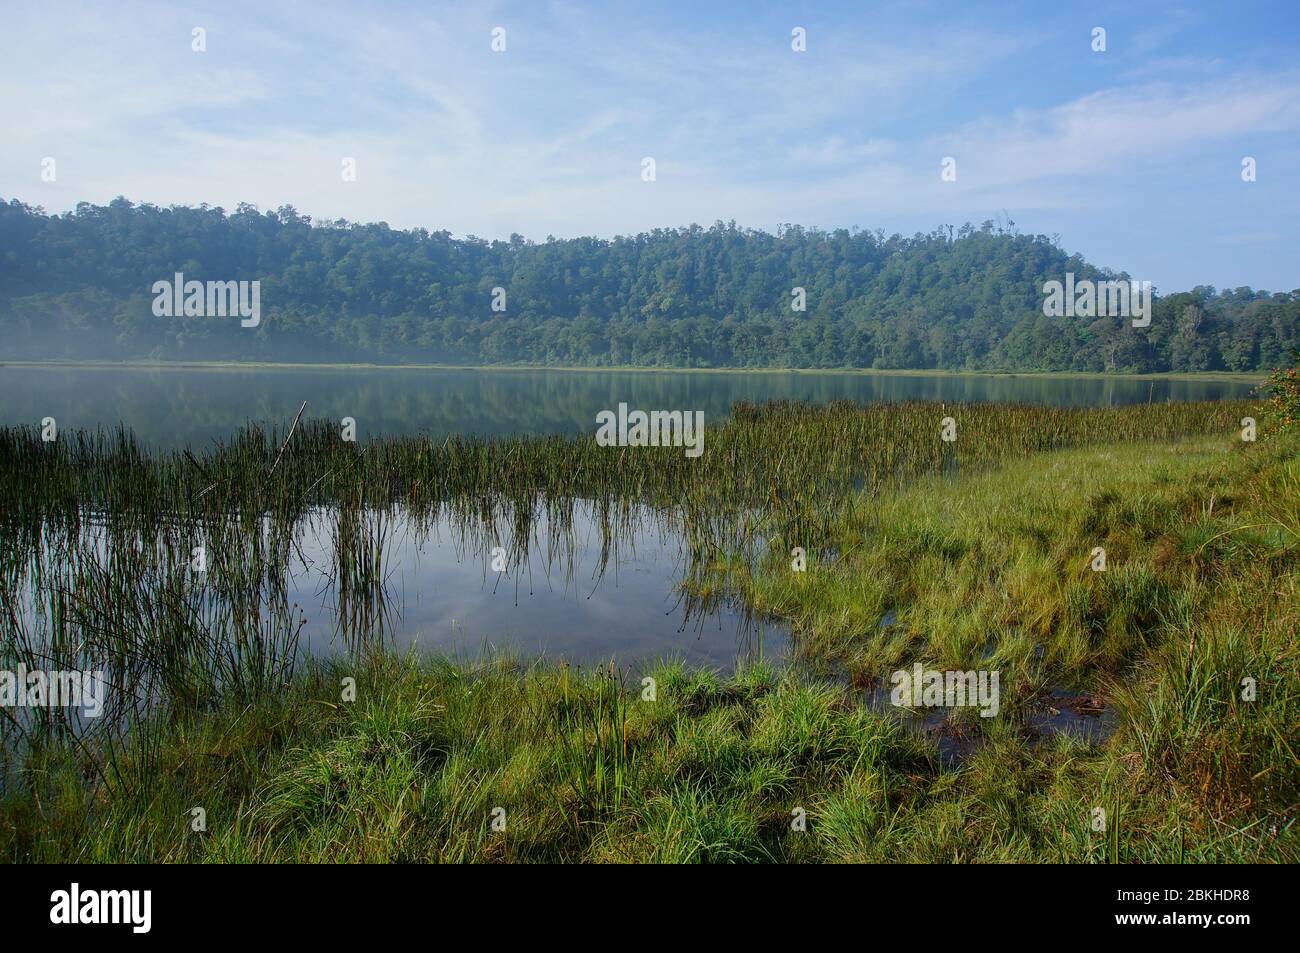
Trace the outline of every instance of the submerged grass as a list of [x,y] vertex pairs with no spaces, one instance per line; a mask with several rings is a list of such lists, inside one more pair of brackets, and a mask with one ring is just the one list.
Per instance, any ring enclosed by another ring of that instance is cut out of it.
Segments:
[[[1107,442],[1137,442],[1233,431],[1253,405],[1248,400],[1102,408],[1058,408],[1035,405],[922,403],[813,405],[785,402],[736,406],[730,418],[707,428],[704,456],[690,459],[680,447],[601,447],[589,436],[485,438],[379,438],[363,444],[343,441],[337,423],[305,420],[284,434],[254,425],[204,451],[149,454],[128,431],[73,432],[46,443],[36,427],[0,428],[0,493],[6,525],[29,528],[39,521],[80,521],[88,508],[148,525],[168,520],[222,520],[232,513],[256,514],[280,522],[296,519],[313,506],[348,505],[383,509],[398,503],[420,510],[448,502],[484,509],[536,500],[636,501],[692,514],[703,520],[757,510],[779,518],[785,528],[816,531],[850,490],[886,491],[923,474],[968,470],[1034,452]],[[944,418],[953,419],[957,440],[940,439]]]
[[[121,734],[38,733],[0,789],[0,857],[42,861],[1300,861],[1295,818],[1300,798],[1300,648],[1300,459],[1295,438],[1232,439],[1247,405],[1226,403],[1095,410],[919,404],[743,407],[707,435],[705,457],[691,462],[676,448],[597,448],[589,438],[344,444],[326,424],[301,424],[290,442],[255,429],[203,455],[149,455],[124,432],[38,446],[29,431],[0,431],[2,552],[27,560],[2,566],[5,625],[28,626],[18,595],[34,574],[53,573],[42,629],[16,632],[27,658],[99,650],[116,666],[164,673],[141,682]],[[334,508],[338,583],[361,629],[381,624],[385,508],[450,506],[471,520],[527,522],[539,497],[559,514],[578,497],[605,504],[613,521],[627,501],[654,503],[697,529],[690,590],[738,595],[752,610],[791,620],[803,664],[782,672],[753,667],[726,678],[669,663],[642,674],[496,659],[470,665],[363,648],[334,660],[295,659],[291,612],[271,587],[297,519]],[[961,712],[924,732],[873,701],[890,670],[917,662],[941,669],[999,669],[1003,679],[1000,717]],[[1078,694],[1109,718],[1110,734],[1081,738],[1046,727],[1062,693]],[[225,598],[197,598],[181,571],[196,526],[211,546],[210,581]],[[73,543],[87,524],[102,530],[95,554]],[[939,440],[941,416],[957,419],[956,444]],[[54,571],[31,553],[50,552],[73,568]],[[807,549],[807,571],[791,571],[790,549]],[[1107,811],[1108,830],[1092,829],[1095,807]],[[206,831],[194,831],[194,808],[206,811]],[[1106,550],[1106,571],[1093,571],[1096,548]],[[962,758],[943,756],[957,738]]]

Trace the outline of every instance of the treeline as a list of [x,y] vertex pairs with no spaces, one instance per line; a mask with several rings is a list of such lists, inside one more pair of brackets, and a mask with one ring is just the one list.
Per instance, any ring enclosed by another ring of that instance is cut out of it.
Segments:
[[[723,224],[658,230],[629,237],[490,241],[435,231],[311,219],[286,206],[268,213],[242,203],[232,215],[219,208],[137,205],[120,198],[103,207],[84,203],[68,214],[52,215],[16,200],[0,201],[0,359],[130,359],[425,362],[718,367],[840,367],[1114,371],[1251,371],[1280,366],[1300,343],[1300,290],[1278,293],[1205,287],[1157,297],[1150,326],[1135,330],[1125,318],[1050,318],[1042,315],[1043,283],[1071,273],[1098,281],[1127,278],[1067,254],[1046,236],[1028,236],[990,222],[906,237],[859,230],[820,231],[788,225],[775,234]],[[187,281],[260,280],[261,322],[256,328],[241,328],[238,318],[155,316],[153,286],[180,271]],[[806,310],[793,310],[795,288],[804,288]]]

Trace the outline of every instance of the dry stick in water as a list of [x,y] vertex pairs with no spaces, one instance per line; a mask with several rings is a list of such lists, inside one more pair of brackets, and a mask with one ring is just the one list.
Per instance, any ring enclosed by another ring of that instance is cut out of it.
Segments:
[[274,473],[290,440],[303,413],[308,402],[304,400],[282,445],[272,466],[268,472],[268,477]]
[[[205,479],[212,479],[209,473],[201,465],[187,448],[183,454],[188,460],[199,472]],[[198,498],[201,499],[212,489],[217,486],[220,481],[218,480],[210,483],[205,489],[201,491]]]
[[[308,402],[304,400],[278,453],[276,459],[268,472],[268,478],[274,473],[305,409]],[[220,480],[213,482],[199,493],[199,500],[219,484]],[[209,476],[186,449],[185,455],[204,475]]]

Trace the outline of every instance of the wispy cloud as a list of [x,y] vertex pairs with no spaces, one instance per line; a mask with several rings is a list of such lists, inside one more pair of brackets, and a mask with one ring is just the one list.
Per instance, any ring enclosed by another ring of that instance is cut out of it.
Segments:
[[[1088,26],[1025,6],[1004,15],[938,15],[939,7],[886,6],[867,17],[852,4],[832,5],[801,16],[743,7],[611,7],[555,2],[545,5],[408,3],[381,9],[332,4],[291,9],[247,4],[201,9],[150,3],[16,8],[1,43],[0,193],[59,209],[120,195],[158,203],[293,205],[314,215],[437,227],[489,236],[603,234],[726,218],[768,228],[785,221],[828,226],[860,224],[903,230],[985,218],[1004,208],[1045,231],[1098,240],[1089,211],[1101,207],[1150,208],[1171,216],[1203,175],[1201,157],[1214,150],[1230,185],[1237,152],[1295,149],[1300,129],[1300,77],[1285,64],[1238,56],[1218,41],[1214,20],[1174,8],[1127,27],[1122,6],[1105,11],[1112,60],[1099,59],[1088,51]],[[1215,214],[1241,213],[1235,233],[1295,236],[1294,229],[1247,219],[1296,212],[1296,199],[1273,196],[1262,211],[1237,197],[1220,201]],[[1111,262],[1134,254],[1134,246],[1117,237],[1085,252]],[[50,154],[60,163],[57,182],[40,181],[40,159]],[[789,31],[798,24],[808,30],[808,52],[792,52]],[[490,51],[490,29],[507,28],[508,52]],[[956,157],[959,180],[941,183],[939,161]],[[208,52],[191,52],[190,30],[207,28]],[[656,158],[658,181],[640,181],[642,156]],[[357,159],[358,181],[341,181],[342,158]],[[1260,51],[1279,40],[1278,30],[1261,29]],[[1285,166],[1275,160],[1268,167],[1273,184]]]

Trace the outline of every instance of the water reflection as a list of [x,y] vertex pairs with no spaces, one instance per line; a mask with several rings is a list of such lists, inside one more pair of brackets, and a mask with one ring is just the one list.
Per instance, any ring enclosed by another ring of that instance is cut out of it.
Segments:
[[[272,518],[223,514],[214,520],[167,519],[141,522],[134,517],[80,512],[70,519],[48,519],[34,533],[20,524],[9,524],[0,546],[6,557],[0,569],[0,668],[106,671],[111,722],[146,716],[161,702],[200,709],[217,691],[250,696],[283,686],[304,654],[363,656],[368,650],[421,648],[472,660],[486,651],[636,669],[669,657],[726,671],[759,659],[782,665],[789,641],[786,628],[754,619],[724,598],[703,602],[686,596],[678,583],[690,574],[696,556],[674,517],[645,506],[539,499],[530,505],[496,504],[484,511],[462,502],[425,509],[322,506],[281,524]],[[76,712],[35,711],[35,719],[76,729]]]
[[527,657],[548,655],[584,665],[616,659],[629,664],[673,657],[730,671],[738,660],[779,659],[785,651],[786,630],[748,618],[743,610],[723,600],[707,606],[687,596],[678,585],[689,571],[690,556],[679,527],[646,506],[626,507],[616,514],[602,513],[586,500],[569,507],[542,508],[530,519],[465,520],[444,507],[434,514],[405,511],[317,512],[302,523],[287,572],[288,596],[304,613],[304,647],[315,654],[337,651],[358,639],[381,640],[399,651],[414,646],[468,657],[505,650]]
[[0,424],[36,423],[46,416],[55,416],[61,430],[127,426],[154,447],[206,446],[213,439],[224,438],[247,422],[292,420],[302,401],[308,400],[309,416],[356,419],[360,439],[385,434],[447,434],[590,433],[598,411],[626,402],[633,407],[699,409],[710,422],[724,417],[736,401],[762,402],[782,398],[822,403],[839,400],[866,402],[924,399],[951,401],[1015,401],[1061,406],[1097,406],[1246,397],[1254,385],[1243,381],[960,375],[891,375],[833,372],[691,372],[392,368],[200,368],[20,367],[0,365]]

